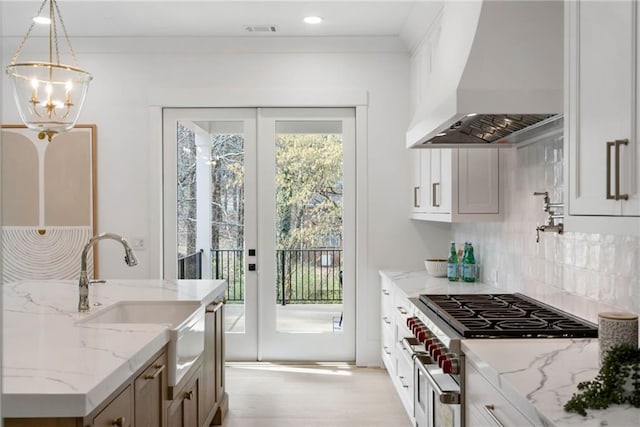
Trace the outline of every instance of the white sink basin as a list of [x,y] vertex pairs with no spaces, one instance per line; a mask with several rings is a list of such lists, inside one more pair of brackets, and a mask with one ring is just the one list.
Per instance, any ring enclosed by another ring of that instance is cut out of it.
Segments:
[[169,363],[167,367],[169,386],[175,386],[197,359],[204,349],[204,318],[205,308],[199,302],[185,301],[122,301],[90,314],[77,323],[88,324],[166,324],[169,328],[170,339],[168,346],[168,357]]

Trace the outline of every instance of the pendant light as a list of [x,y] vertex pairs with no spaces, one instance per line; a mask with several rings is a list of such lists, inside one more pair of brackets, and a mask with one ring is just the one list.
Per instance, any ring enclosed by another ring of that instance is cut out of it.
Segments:
[[[49,52],[48,61],[18,62],[24,46],[36,23],[35,19],[31,24],[6,70],[7,74],[12,78],[14,98],[22,121],[29,128],[39,132],[38,137],[50,141],[56,134],[68,131],[75,125],[82,107],[92,75],[79,67],[75,52],[72,47],[56,0],[44,0],[35,16],[39,17],[45,6],[49,3]],[[58,33],[61,28],[69,51],[74,65],[61,64]]]

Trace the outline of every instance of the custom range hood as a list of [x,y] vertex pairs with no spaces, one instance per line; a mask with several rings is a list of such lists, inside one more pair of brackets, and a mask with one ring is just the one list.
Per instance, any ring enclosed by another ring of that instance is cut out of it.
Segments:
[[439,22],[440,27],[439,36],[433,49],[430,71],[420,70],[425,87],[421,89],[422,96],[406,135],[408,148],[487,147],[502,147],[526,140],[531,131],[555,130],[562,124],[563,98],[563,1],[490,1],[444,2]]

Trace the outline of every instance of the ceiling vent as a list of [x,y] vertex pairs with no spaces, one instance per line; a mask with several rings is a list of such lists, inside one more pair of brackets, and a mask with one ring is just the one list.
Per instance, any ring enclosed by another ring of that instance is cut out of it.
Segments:
[[250,25],[245,27],[245,30],[250,33],[275,33],[277,32],[277,28],[276,26],[266,25]]

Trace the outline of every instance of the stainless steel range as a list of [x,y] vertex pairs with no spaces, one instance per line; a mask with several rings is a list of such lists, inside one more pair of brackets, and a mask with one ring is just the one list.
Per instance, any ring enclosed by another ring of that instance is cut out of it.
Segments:
[[564,338],[597,337],[598,330],[596,325],[524,295],[510,294],[421,295],[410,300],[417,308],[414,315],[406,319],[406,326],[413,336],[403,340],[403,347],[411,354],[414,361],[414,416],[418,427],[428,427],[444,425],[459,426],[464,425],[463,396],[464,361],[461,349],[461,339],[510,338]]

